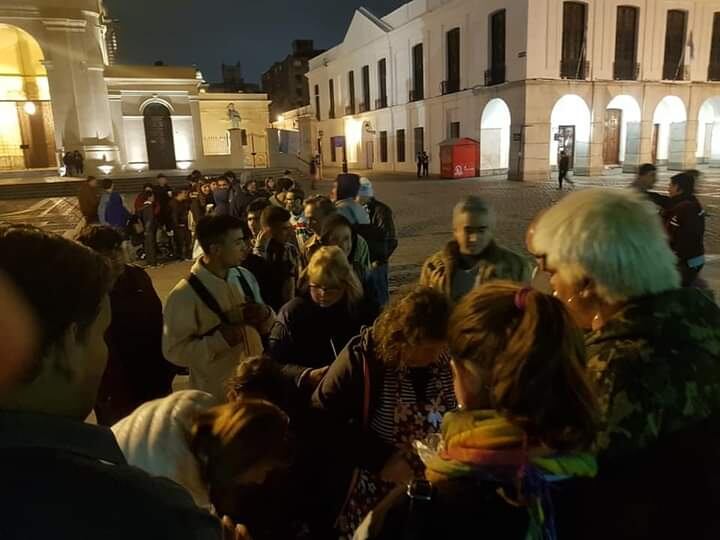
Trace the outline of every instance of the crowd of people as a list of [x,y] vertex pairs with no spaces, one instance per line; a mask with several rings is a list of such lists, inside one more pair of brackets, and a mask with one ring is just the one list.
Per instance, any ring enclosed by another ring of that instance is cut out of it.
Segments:
[[[172,189],[163,176],[137,196],[134,213],[146,230],[168,227],[178,252],[194,261],[189,274],[174,287],[163,306],[146,271],[128,262],[125,244],[133,212],[120,224],[111,182],[97,200],[91,178],[79,196],[88,225],[75,242],[30,226],[0,227],[0,300],[12,305],[24,330],[13,331],[0,374],[0,465],[4,489],[0,539],[56,538],[417,539],[484,537],[508,539],[718,538],[720,490],[715,471],[720,442],[720,310],[701,278],[705,213],[695,194],[698,172],[688,171],[672,177],[668,197],[655,192],[656,169],[644,165],[631,189],[583,189],[540,213],[527,228],[527,257],[500,245],[495,208],[476,195],[459,200],[452,213],[452,238],[444,249],[426,260],[418,282],[389,296],[388,264],[398,244],[392,210],[376,198],[371,180],[347,173],[337,176],[331,197],[305,195],[289,175],[259,183],[230,174],[208,181],[193,172],[186,186]],[[177,375],[189,375],[188,389],[172,392]],[[83,422],[93,410],[98,425]]]
[[62,160],[65,170],[65,176],[70,177],[84,176],[84,158],[81,152],[77,150],[67,152],[63,155]]

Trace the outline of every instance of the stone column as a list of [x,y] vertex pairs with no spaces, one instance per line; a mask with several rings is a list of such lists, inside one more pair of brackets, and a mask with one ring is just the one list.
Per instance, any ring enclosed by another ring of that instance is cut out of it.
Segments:
[[595,85],[593,90],[591,118],[588,168],[583,174],[593,176],[602,175],[604,168],[604,147],[606,106],[605,101],[601,96],[601,90],[599,85]]
[[242,143],[242,130],[238,128],[229,129],[230,136],[231,154],[231,164],[233,169],[242,169],[246,168],[245,153]]

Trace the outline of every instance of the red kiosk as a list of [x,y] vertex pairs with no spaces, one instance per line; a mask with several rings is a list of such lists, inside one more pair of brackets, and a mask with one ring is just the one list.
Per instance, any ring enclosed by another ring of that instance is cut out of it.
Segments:
[[480,143],[476,140],[469,138],[453,138],[443,141],[440,145],[441,173],[441,177],[445,179],[471,178],[479,175],[480,161]]

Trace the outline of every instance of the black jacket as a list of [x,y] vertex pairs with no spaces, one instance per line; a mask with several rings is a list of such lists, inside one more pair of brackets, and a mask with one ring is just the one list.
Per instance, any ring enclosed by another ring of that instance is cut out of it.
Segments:
[[685,263],[697,257],[705,255],[704,245],[705,225],[705,211],[696,196],[683,196],[670,198],[666,209],[663,213],[663,217],[672,248],[681,263]]
[[397,248],[398,244],[395,225],[392,211],[390,207],[373,197],[365,206],[368,212],[371,223],[381,234],[376,238],[367,239],[371,258],[371,262],[378,262],[386,264]]
[[361,327],[372,324],[378,313],[378,308],[363,299],[356,307],[350,308],[345,300],[328,308],[323,308],[315,303],[307,293],[292,300],[283,307],[278,315],[278,319],[270,338],[270,356],[284,366],[282,371],[297,383],[303,372],[309,368],[314,369],[329,366],[350,341],[360,333]]

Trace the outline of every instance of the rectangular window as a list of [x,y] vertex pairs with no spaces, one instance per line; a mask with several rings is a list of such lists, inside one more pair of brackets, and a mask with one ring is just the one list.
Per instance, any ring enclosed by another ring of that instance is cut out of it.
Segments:
[[667,22],[663,74],[663,80],[685,80],[685,55],[687,24],[687,12],[680,10],[669,10],[667,16]]
[[405,129],[399,129],[396,133],[396,144],[397,162],[404,163],[406,160],[406,152],[405,133]]
[[380,160],[383,164],[388,162],[388,135],[387,131],[380,131],[379,134],[380,156]]
[[348,74],[348,105],[346,111],[346,115],[351,115],[355,114],[356,108],[355,85],[354,71],[350,71]]
[[637,55],[639,10],[637,7],[629,6],[618,6],[617,11],[616,37],[615,44],[614,80],[637,80],[638,76],[638,67],[636,61]]
[[586,38],[587,16],[587,5],[579,2],[564,2],[563,11],[563,25],[562,56],[560,74],[562,78],[571,79],[585,79],[587,75],[586,54],[587,42]]
[[388,106],[387,93],[387,64],[386,59],[381,59],[378,63],[378,95],[379,97],[377,101],[376,108],[385,108]]
[[370,104],[370,71],[369,66],[364,66],[362,69],[362,94],[363,100],[360,106],[360,112],[368,111],[371,109]]
[[335,99],[334,84],[334,80],[330,78],[329,83],[329,102],[330,106],[329,111],[329,115],[328,115],[330,119],[334,119],[336,117],[335,110]]
[[416,155],[424,151],[424,127],[415,127],[414,131],[415,153]]
[[447,48],[447,79],[443,82],[442,94],[448,94],[458,92],[460,88],[460,28],[455,28],[447,32],[446,36]]
[[242,129],[241,132],[241,145],[243,146],[247,146],[248,144],[247,131],[244,129]]
[[314,85],[315,104],[316,116],[316,120],[320,121],[321,119],[320,104],[320,96],[319,85]]
[[502,10],[492,14],[490,18],[490,67],[486,74],[486,86],[494,85],[503,83],[506,79],[506,10]]
[[423,49],[423,44],[418,44],[412,48],[413,68],[413,76],[411,96],[410,101],[424,100],[424,72]]
[[708,80],[713,81],[720,81],[720,13],[714,13],[713,24],[712,40],[709,69]]
[[337,162],[337,137],[331,137],[330,139],[331,151],[331,161],[333,162]]
[[452,138],[460,138],[460,122],[453,122],[450,124],[449,137]]

